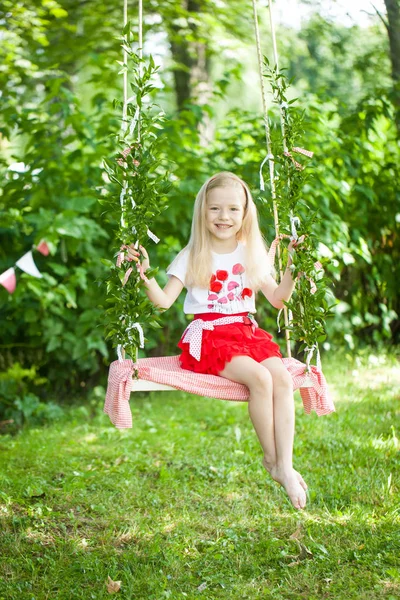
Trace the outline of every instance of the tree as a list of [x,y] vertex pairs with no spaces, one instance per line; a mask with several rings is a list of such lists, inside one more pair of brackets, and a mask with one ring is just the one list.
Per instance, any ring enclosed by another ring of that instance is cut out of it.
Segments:
[[400,4],[399,0],[385,0],[385,4],[387,12],[387,21],[383,20],[387,29],[390,47],[390,56],[392,67],[392,74],[394,85],[393,95],[396,108],[396,123],[398,133],[400,137]]

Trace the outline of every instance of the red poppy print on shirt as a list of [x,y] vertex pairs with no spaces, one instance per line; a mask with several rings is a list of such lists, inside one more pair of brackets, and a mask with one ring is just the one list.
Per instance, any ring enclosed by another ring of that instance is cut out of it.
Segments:
[[222,306],[228,304],[229,308],[229,312],[236,312],[243,309],[243,302],[247,297],[251,298],[253,294],[252,289],[244,287],[243,275],[245,272],[245,267],[240,263],[236,263],[232,268],[232,275],[240,278],[240,284],[233,279],[229,280],[230,276],[228,271],[223,269],[216,270],[216,273],[211,275],[210,279],[208,301],[208,309],[212,309],[216,310],[218,306],[222,308]]
[[219,293],[222,289],[223,285],[222,283],[218,281],[215,281],[210,284],[210,289],[212,292]]
[[235,275],[241,275],[243,272],[244,274],[245,268],[239,263],[238,263],[234,265],[232,269],[232,273]]
[[241,296],[244,300],[245,297],[251,297],[253,293],[251,289],[247,288],[244,288],[242,291]]
[[216,273],[216,278],[220,281],[226,281],[228,278],[228,272],[225,270],[217,270]]

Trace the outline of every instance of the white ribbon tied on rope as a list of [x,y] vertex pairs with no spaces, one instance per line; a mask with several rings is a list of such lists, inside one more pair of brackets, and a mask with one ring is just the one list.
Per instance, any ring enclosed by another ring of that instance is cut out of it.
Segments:
[[[139,335],[139,344],[140,348],[144,348],[144,334],[143,329],[140,323],[136,322],[126,328],[126,332],[128,335],[129,340],[131,341],[131,335],[130,333],[132,329],[136,329],[138,331]],[[121,344],[120,344],[118,345],[117,346],[117,354],[119,362],[123,362],[123,348]],[[125,317],[123,316],[119,318],[121,320]]]
[[297,241],[298,239],[298,235],[296,227],[300,227],[300,221],[299,217],[295,216],[290,216],[291,232],[291,240],[293,241]]
[[[283,308],[278,311],[277,319],[277,323],[278,333],[282,332],[281,331],[280,322],[281,314],[284,310]],[[289,324],[292,322],[293,318],[293,314],[291,310],[289,310],[288,313],[288,320]]]
[[260,189],[261,191],[265,191],[265,184],[262,171],[264,166],[267,161],[273,161],[275,156],[271,153],[269,153],[264,159],[261,164],[260,167],[259,171],[260,185]]
[[160,239],[152,232],[148,228],[147,233],[148,237],[154,242],[157,244],[159,243]]
[[128,195],[131,201],[131,205],[133,210],[136,206],[136,203],[134,199],[133,198],[132,191],[130,190],[128,190]]
[[306,362],[306,371],[309,373],[311,370],[310,364],[315,350],[317,351],[317,355],[316,366],[319,371],[321,371],[321,363],[320,354],[318,346],[318,344],[314,344],[313,346],[305,348]]
[[139,334],[140,348],[144,348],[144,335],[142,327],[139,322],[135,322],[129,327],[127,329],[128,336],[130,337],[130,333],[129,333],[132,329],[136,329],[137,330]]
[[[129,135],[132,136],[136,128],[138,121],[139,121],[140,111],[139,107],[137,107],[135,113],[134,117],[131,122],[129,129]],[[127,100],[126,104],[127,104],[133,100],[136,100],[136,96],[132,96]]]
[[120,344],[118,345],[117,346],[117,352],[118,360],[119,362],[123,362],[124,359],[122,353],[122,345]]
[[277,319],[277,323],[278,333],[282,332],[281,331],[280,322],[281,315],[284,309],[283,308],[278,311]]

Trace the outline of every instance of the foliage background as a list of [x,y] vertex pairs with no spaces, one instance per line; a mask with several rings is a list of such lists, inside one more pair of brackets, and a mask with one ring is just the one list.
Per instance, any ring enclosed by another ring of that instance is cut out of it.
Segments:
[[[100,260],[112,258],[115,247],[114,230],[120,215],[104,215],[98,200],[105,185],[102,158],[115,159],[114,135],[120,127],[120,115],[111,102],[121,95],[122,78],[117,75],[121,56],[118,38],[122,28],[121,3],[81,2],[74,0],[33,0],[28,4],[1,0],[0,21],[3,27],[0,61],[1,116],[0,167],[3,185],[0,197],[0,273],[7,269],[41,237],[49,241],[52,257],[34,256],[44,278],[40,280],[18,273],[18,285],[13,297],[0,288],[0,393],[3,417],[54,409],[51,399],[64,400],[106,378],[107,365],[115,357],[104,340],[103,323],[106,267]],[[292,92],[306,112],[305,147],[316,152],[305,194],[309,207],[320,211],[319,237],[321,255],[329,259],[328,271],[334,282],[332,292],[338,301],[325,350],[329,352],[341,345],[354,352],[365,344],[398,346],[400,340],[399,245],[400,214],[399,169],[399,86],[387,31],[379,15],[371,16],[368,27],[344,24],[326,17],[317,2],[311,2],[311,16],[296,29],[280,23],[278,33],[281,63],[295,79]],[[146,4],[145,53],[152,53],[161,68],[155,82],[158,89],[155,99],[170,117],[159,146],[172,175],[168,210],[160,214],[154,231],[162,242],[147,244],[153,266],[160,266],[158,281],[165,284],[164,269],[188,239],[194,196],[206,177],[222,169],[232,170],[248,181],[257,197],[259,163],[265,157],[264,138],[251,19],[251,4],[246,0],[216,3],[200,0],[153,2]],[[146,354],[176,353],[176,343],[187,321],[181,310],[182,298],[163,319],[164,329],[147,332]],[[275,314],[263,302],[259,303],[259,321],[275,332]],[[266,9],[260,8],[264,53],[271,56]],[[261,217],[268,241],[274,234],[268,214]],[[129,6],[134,20],[137,6]]]

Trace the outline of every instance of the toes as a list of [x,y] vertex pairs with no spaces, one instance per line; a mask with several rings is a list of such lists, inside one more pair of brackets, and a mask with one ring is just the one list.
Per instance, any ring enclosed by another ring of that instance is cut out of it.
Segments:
[[306,483],[299,472],[295,471],[296,475],[297,478],[300,484],[305,491],[309,488],[308,487]]
[[300,495],[302,496],[298,496],[296,502],[292,504],[296,509],[300,510],[305,508],[306,504],[306,499],[305,495]]
[[309,488],[308,487],[303,478],[300,476],[299,480],[300,484],[305,491]]
[[301,509],[305,508],[306,504],[306,500],[307,500],[305,492],[303,491],[299,499],[300,507]]
[[296,481],[297,485],[296,486],[297,489],[293,490],[293,491],[292,495],[287,489],[289,497],[295,509],[304,509],[306,505],[306,496],[305,492],[302,488],[297,480]]

